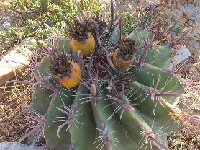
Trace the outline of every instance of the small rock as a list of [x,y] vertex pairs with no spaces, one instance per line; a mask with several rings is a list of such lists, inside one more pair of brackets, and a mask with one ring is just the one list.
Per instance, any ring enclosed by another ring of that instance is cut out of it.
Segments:
[[7,55],[3,56],[0,62],[0,86],[6,83],[6,81],[7,81],[15,77],[16,75],[21,74],[22,71],[27,67],[30,62],[29,59],[32,54],[32,53],[30,50],[32,47],[36,42],[36,40],[32,39],[26,39],[19,45],[13,48]]
[[9,22],[5,21],[2,25],[2,30],[7,31],[10,29],[11,25]]
[[185,47],[183,47],[179,49],[176,54],[173,61],[175,64],[176,65],[179,63],[183,62],[185,60],[191,56],[191,54],[187,48]]
[[197,141],[200,145],[200,135],[198,135],[197,137]]
[[32,145],[28,146],[29,145],[22,144],[18,142],[4,142],[0,143],[0,150],[47,150],[46,146],[37,146],[37,147]]
[[176,52],[175,56],[174,56],[169,68],[170,71],[172,71],[174,66],[175,66],[183,62],[191,56],[191,54],[187,48],[185,47],[181,47],[180,49],[176,50]]

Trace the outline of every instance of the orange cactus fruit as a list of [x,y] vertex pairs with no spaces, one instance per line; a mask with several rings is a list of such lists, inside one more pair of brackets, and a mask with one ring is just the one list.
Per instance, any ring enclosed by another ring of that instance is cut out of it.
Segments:
[[123,60],[122,58],[118,58],[118,54],[119,50],[118,49],[114,51],[112,57],[112,61],[115,67],[119,69],[127,69],[131,67],[134,63],[135,62],[135,58],[133,57],[129,60]]
[[74,52],[77,53],[78,53],[79,49],[81,51],[84,57],[90,56],[94,53],[95,49],[95,39],[91,32],[88,32],[88,38],[82,41],[80,41],[74,38],[71,39],[71,44]]
[[134,65],[135,63],[135,54],[136,50],[135,47],[135,42],[129,39],[122,39],[120,43],[119,48],[114,50],[112,54],[112,61],[114,66],[119,69],[124,69],[124,70],[128,69]]
[[81,78],[81,70],[79,65],[78,64],[71,61],[68,62],[71,64],[71,74],[70,76],[66,76],[62,77],[61,78],[57,76],[56,78],[58,79],[60,84],[64,87],[69,88],[73,88],[79,85]]

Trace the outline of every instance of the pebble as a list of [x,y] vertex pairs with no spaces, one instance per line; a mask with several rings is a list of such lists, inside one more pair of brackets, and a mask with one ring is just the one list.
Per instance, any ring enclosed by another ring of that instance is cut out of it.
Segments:
[[32,145],[28,146],[29,145],[22,144],[18,142],[3,142],[1,143],[0,144],[0,150],[46,150],[48,149],[44,146],[37,146],[37,147]]

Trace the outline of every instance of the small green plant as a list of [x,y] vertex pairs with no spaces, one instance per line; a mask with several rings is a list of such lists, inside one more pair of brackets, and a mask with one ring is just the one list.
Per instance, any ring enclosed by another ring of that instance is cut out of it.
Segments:
[[136,23],[135,25],[136,21],[136,17],[132,14],[128,13],[129,14],[124,14],[123,21],[124,25],[123,26],[123,30],[124,34],[130,34],[136,27]]
[[178,36],[179,32],[180,34],[182,30],[180,26],[172,26],[172,28],[171,26],[169,30],[177,34]]
[[[110,27],[110,25],[98,18],[81,19],[75,21],[69,32],[70,38],[61,38],[57,37],[53,42],[54,44],[46,48],[46,56],[35,70],[34,82],[35,90],[33,96],[32,107],[33,111],[38,117],[38,124],[33,131],[39,132],[43,131],[47,146],[51,149],[60,149],[93,150],[97,149],[114,150],[160,149],[167,149],[167,136],[179,126],[174,122],[173,117],[169,114],[180,114],[181,110],[175,106],[175,98],[184,92],[184,88],[174,74],[172,65],[173,51],[170,44],[164,45],[151,46],[154,40],[151,32],[143,27],[150,19],[145,19],[144,25],[136,26],[138,27],[125,37],[122,37],[119,25]],[[116,19],[115,22],[120,22]],[[93,49],[95,43],[95,50]]]
[[[11,2],[10,1],[9,9],[13,11],[14,16],[15,17],[10,19],[14,20],[12,22],[10,31],[2,33],[0,36],[0,48],[1,46],[0,51],[5,51],[14,45],[20,43],[24,38],[29,37],[35,37],[42,42],[46,42],[49,37],[55,32],[62,34],[66,34],[68,30],[64,20],[64,19],[69,21],[67,22],[71,22],[76,15],[80,13],[79,12],[72,1],[67,0],[67,1],[44,0],[19,0]],[[84,6],[84,11],[89,11],[93,13],[96,13],[100,11],[100,5],[98,1],[96,0],[95,1],[87,0],[87,2]],[[64,16],[63,17],[59,14],[64,14]],[[88,8],[86,4],[90,5],[89,6]]]

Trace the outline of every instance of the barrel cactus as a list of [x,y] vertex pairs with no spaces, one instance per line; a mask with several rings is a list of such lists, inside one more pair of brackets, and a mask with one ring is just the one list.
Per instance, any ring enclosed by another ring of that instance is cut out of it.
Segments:
[[[170,114],[178,113],[181,111],[174,105],[176,97],[183,93],[184,89],[177,77],[173,75],[172,67],[173,51],[170,44],[152,46],[153,37],[150,31],[146,29],[138,27],[127,36],[121,36],[120,28],[116,25],[112,27],[104,22],[93,19],[89,19],[78,22],[70,32],[70,38],[58,38],[54,40],[53,46],[48,47],[49,53],[36,68],[36,75],[38,80],[33,95],[32,105],[33,112],[39,116],[40,120],[40,124],[49,149],[64,150],[70,149],[77,150],[93,150],[97,149],[106,150],[126,150],[149,149],[167,149],[167,136],[179,126],[174,122],[173,118]],[[117,20],[113,23],[120,23]]]

